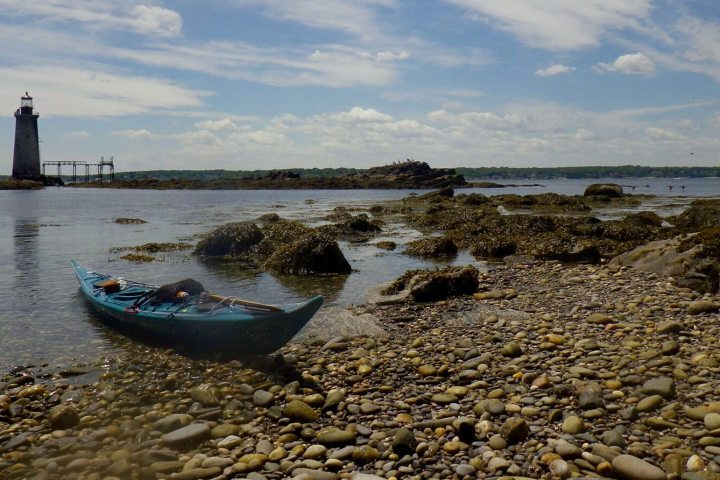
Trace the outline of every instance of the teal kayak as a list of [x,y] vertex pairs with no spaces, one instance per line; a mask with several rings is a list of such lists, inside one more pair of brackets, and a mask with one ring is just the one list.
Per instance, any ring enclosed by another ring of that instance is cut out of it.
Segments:
[[205,292],[190,295],[184,292],[182,298],[158,298],[153,296],[158,290],[157,286],[132,281],[93,271],[72,260],[72,266],[79,281],[82,292],[95,309],[105,317],[132,331],[149,334],[180,345],[203,347],[246,354],[265,354],[272,353],[286,344],[303,328],[323,304],[323,296],[317,296],[304,302],[281,305],[267,305],[248,301],[233,297],[225,297]]

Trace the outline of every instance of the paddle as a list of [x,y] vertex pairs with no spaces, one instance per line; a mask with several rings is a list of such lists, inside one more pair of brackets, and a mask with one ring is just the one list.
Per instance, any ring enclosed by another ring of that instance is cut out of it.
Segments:
[[275,306],[240,299],[236,297],[227,297],[220,295],[209,293],[205,295],[206,297],[219,302],[218,305],[226,301],[230,301],[231,304],[236,304],[260,310],[271,312],[283,312],[284,310]]

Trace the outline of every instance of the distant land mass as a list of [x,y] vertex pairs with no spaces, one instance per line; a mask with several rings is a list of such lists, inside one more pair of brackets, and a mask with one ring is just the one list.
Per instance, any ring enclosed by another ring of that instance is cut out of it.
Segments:
[[[657,177],[662,178],[687,177],[720,177],[720,167],[700,167],[696,166],[680,167],[657,167],[627,165],[623,166],[600,166],[554,167],[541,168],[537,167],[514,168],[506,167],[454,167],[455,172],[467,179],[513,180],[524,179],[554,179],[565,178],[572,179]],[[162,181],[171,180],[227,180],[253,178],[257,179],[271,177],[277,174],[280,170],[164,170],[115,172],[115,181],[124,181],[154,179]],[[341,177],[347,175],[368,173],[374,169],[336,168],[289,168],[280,171],[306,178],[316,177],[323,178]]]
[[[114,181],[109,181],[109,176],[105,175],[102,183],[96,180],[89,183],[64,183],[68,186],[79,187],[175,189],[322,189],[393,188],[496,187],[505,187],[511,184],[495,182],[500,181],[563,179],[636,178],[685,178],[720,177],[720,167],[655,167],[631,165],[619,166],[592,166],[531,168],[483,167],[432,168],[426,162],[409,160],[366,169],[342,168],[295,168],[279,170],[165,170],[115,172]],[[15,180],[0,178],[0,189],[24,189],[32,187]],[[72,181],[70,177],[64,175],[62,180],[55,179],[58,184]],[[42,189],[42,183],[36,186]]]

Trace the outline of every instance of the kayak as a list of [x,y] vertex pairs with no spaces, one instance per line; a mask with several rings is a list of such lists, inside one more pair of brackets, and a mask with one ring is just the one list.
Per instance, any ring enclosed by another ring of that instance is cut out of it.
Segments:
[[93,271],[72,260],[72,265],[81,287],[81,291],[95,309],[105,317],[134,332],[150,334],[177,344],[196,347],[206,347],[226,351],[231,350],[241,354],[266,354],[274,352],[286,344],[303,328],[323,304],[323,296],[317,296],[304,302],[281,305],[270,305],[243,300],[232,296],[225,297],[205,292],[190,294],[178,291],[177,298],[158,297],[156,293],[163,287],[136,282]]

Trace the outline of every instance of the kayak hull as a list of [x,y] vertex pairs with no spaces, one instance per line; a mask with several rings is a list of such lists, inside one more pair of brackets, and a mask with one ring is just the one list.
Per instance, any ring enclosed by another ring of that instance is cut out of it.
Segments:
[[146,304],[138,308],[134,305],[143,293],[153,290],[155,286],[133,283],[116,293],[108,293],[94,285],[111,277],[90,270],[72,260],[74,271],[79,281],[82,293],[92,306],[105,317],[131,332],[150,335],[179,345],[237,352],[239,354],[266,354],[274,352],[289,342],[308,322],[323,303],[323,297],[317,296],[304,302],[277,306],[271,311],[245,307],[241,305],[233,305],[231,300],[217,303],[213,308],[202,309],[191,301],[154,305]]

